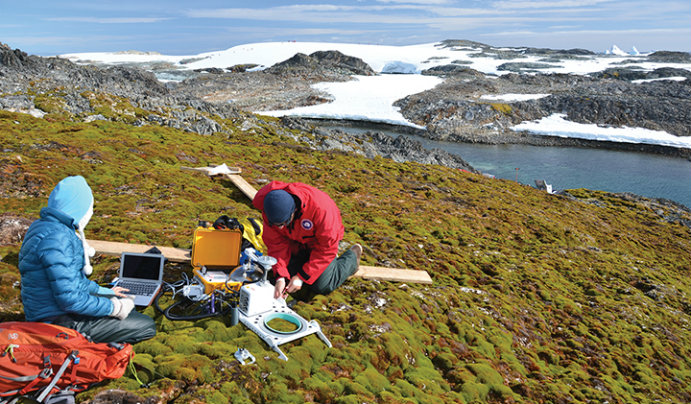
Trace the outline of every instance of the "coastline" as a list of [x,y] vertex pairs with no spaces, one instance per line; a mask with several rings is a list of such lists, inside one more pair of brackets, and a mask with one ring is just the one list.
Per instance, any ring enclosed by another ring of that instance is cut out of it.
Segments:
[[319,127],[349,127],[360,130],[387,131],[418,136],[432,140],[453,143],[488,144],[488,145],[517,144],[546,147],[575,147],[612,150],[639,153],[648,153],[686,159],[691,161],[691,149],[644,143],[635,143],[585,139],[532,134],[527,132],[515,132],[509,135],[499,135],[491,137],[481,136],[462,136],[456,135],[449,139],[441,139],[426,129],[419,129],[414,127],[374,121],[325,118],[298,118]]

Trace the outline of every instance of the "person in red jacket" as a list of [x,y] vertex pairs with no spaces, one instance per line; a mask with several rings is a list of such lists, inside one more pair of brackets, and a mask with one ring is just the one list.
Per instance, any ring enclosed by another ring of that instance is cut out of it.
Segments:
[[339,257],[338,252],[339,241],[343,238],[344,232],[340,211],[333,200],[323,191],[302,183],[286,183],[278,181],[272,181],[259,190],[253,200],[253,205],[262,212],[264,225],[263,240],[267,247],[267,253],[278,261],[273,267],[275,279],[275,298],[284,297],[302,289],[304,285],[312,293],[327,294],[339,287],[349,277],[357,271],[363,248],[357,243]]

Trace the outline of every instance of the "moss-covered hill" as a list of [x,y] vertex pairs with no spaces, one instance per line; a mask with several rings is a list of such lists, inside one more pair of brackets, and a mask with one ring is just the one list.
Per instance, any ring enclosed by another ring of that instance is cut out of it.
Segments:
[[[435,282],[430,286],[351,279],[337,292],[294,306],[297,313],[319,322],[334,348],[328,348],[314,335],[281,346],[290,359],[285,362],[244,325],[229,326],[220,318],[194,322],[170,321],[149,308],[144,311],[157,319],[158,336],[135,346],[137,376],[151,386],[141,387],[130,371],[122,378],[79,394],[78,401],[209,403],[604,403],[691,402],[691,217],[688,212],[649,201],[639,202],[609,194],[580,189],[569,191],[570,196],[553,196],[516,183],[440,167],[364,158],[344,153],[316,152],[294,140],[306,135],[284,129],[270,118],[252,118],[253,125],[215,119],[230,133],[205,136],[157,126],[135,127],[115,122],[74,123],[59,115],[40,118],[0,111],[0,207],[3,217],[36,218],[52,187],[65,175],[84,174],[96,194],[95,214],[87,230],[87,238],[190,247],[197,220],[213,220],[222,214],[239,217],[258,216],[244,195],[228,183],[180,167],[225,164],[241,166],[244,178],[258,188],[267,180],[303,181],[326,190],[337,202],[343,212],[347,243],[363,243],[365,264],[428,270]],[[17,244],[0,245],[1,320],[22,319],[18,287]],[[97,256],[93,280],[108,282],[117,269],[117,258]],[[257,356],[257,363],[242,367],[232,354],[241,346]],[[191,273],[189,266],[169,265],[169,282]]]

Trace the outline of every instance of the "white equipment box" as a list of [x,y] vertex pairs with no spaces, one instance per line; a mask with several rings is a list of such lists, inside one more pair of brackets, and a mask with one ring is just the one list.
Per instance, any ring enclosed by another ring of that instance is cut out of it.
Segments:
[[[288,361],[287,357],[278,346],[315,333],[329,348],[333,346],[323,333],[318,323],[313,320],[309,322],[288,307],[284,299],[273,299],[274,286],[265,281],[244,285],[240,288],[239,320],[262,339],[274,350],[279,354],[279,358]],[[296,327],[294,331],[286,332],[273,329],[267,324],[272,320],[277,318],[288,321]]]

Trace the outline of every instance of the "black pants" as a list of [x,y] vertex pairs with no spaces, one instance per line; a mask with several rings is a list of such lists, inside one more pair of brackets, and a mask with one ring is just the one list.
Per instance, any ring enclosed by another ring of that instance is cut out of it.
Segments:
[[156,333],[155,324],[152,318],[136,311],[132,310],[128,316],[123,320],[108,316],[100,317],[95,317],[71,314],[65,314],[46,321],[54,324],[73,329],[91,338],[94,343],[106,342],[133,343],[152,338]]

